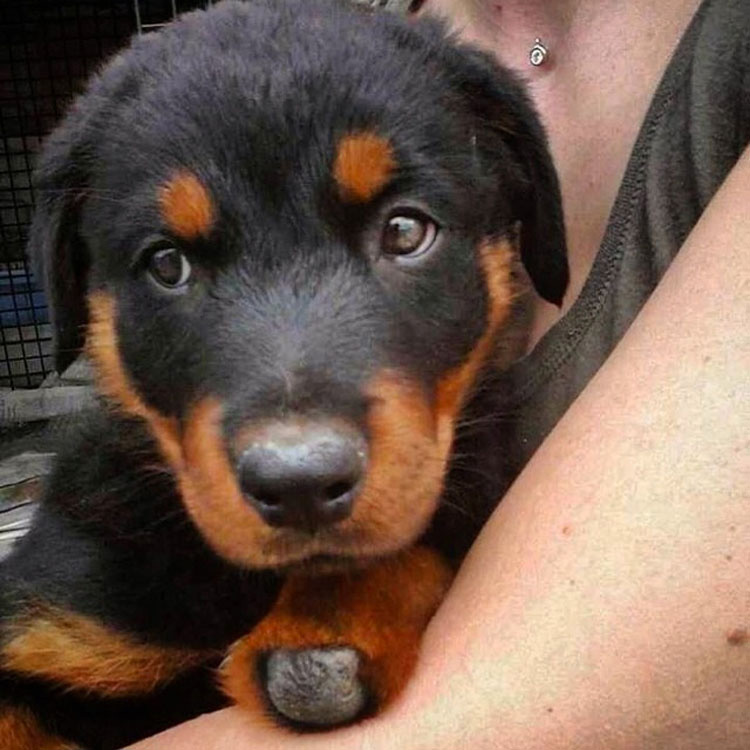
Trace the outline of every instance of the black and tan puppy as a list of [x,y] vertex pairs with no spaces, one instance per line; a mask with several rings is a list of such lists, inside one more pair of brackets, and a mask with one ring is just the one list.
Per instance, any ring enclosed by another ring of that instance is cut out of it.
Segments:
[[0,747],[9,750],[68,747],[114,748],[226,703],[225,695],[299,729],[334,725],[373,712],[397,694],[415,658],[420,634],[448,585],[450,566],[461,558],[510,479],[493,449],[494,377],[521,337],[517,271],[523,265],[539,295],[559,303],[567,281],[560,197],[541,128],[518,82],[480,53],[457,45],[438,23],[366,12],[334,0],[258,0],[221,3],[141,39],[107,65],[47,142],[38,170],[38,206],[29,249],[46,281],[55,324],[60,368],[85,348],[94,364],[104,402],[62,450],[32,530],[0,569]]

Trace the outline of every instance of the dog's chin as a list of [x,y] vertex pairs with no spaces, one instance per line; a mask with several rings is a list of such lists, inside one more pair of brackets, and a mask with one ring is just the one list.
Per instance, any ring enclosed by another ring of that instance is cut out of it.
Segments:
[[280,565],[278,569],[280,573],[287,575],[314,577],[345,574],[363,569],[373,564],[379,558],[372,556],[359,556],[324,554],[315,554],[306,558],[285,564]]

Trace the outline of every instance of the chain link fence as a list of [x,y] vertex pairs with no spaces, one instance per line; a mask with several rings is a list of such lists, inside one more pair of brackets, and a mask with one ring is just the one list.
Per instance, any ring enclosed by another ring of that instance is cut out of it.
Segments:
[[133,33],[144,33],[163,24],[179,13],[210,4],[210,0],[179,1],[175,0],[6,0],[0,3],[0,388],[20,389],[38,386],[52,369],[49,317],[44,297],[24,256],[34,199],[31,177],[36,154],[43,138],[54,127],[71,98],[80,91],[85,80],[109,54],[123,45]]
[[[31,178],[35,157],[43,138],[55,125],[68,103],[81,89],[83,82],[109,54],[123,45],[133,33],[146,33],[163,25],[179,13],[213,4],[213,0],[0,0],[0,389],[32,388],[40,385],[53,369],[49,317],[43,294],[24,256],[34,199]],[[350,0],[367,6],[403,13],[416,10],[422,3],[417,0]]]

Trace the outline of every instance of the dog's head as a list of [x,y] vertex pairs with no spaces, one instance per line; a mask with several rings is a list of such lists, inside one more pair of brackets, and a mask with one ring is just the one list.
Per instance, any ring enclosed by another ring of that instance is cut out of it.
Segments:
[[46,281],[55,326],[58,364],[61,368],[85,345],[95,365],[101,390],[117,408],[146,422],[176,478],[188,512],[210,545],[222,556],[243,566],[262,567],[380,555],[407,545],[423,531],[438,503],[458,412],[503,332],[513,299],[512,266],[517,252],[539,294],[559,304],[568,280],[559,190],[541,128],[518,82],[485,56],[448,40],[441,25],[358,11],[334,0],[257,0],[245,3],[230,2],[184,17],[161,32],[138,40],[104,69],[46,144],[38,172],[39,202],[29,247]]

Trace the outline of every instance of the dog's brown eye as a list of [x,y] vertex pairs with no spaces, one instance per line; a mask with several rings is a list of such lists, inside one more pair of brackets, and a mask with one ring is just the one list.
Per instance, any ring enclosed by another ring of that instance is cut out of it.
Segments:
[[382,238],[382,250],[386,255],[417,257],[427,251],[432,245],[437,235],[437,228],[434,222],[425,216],[413,214],[399,214],[391,217],[385,226]]
[[192,270],[190,263],[182,252],[173,247],[164,247],[155,251],[149,258],[148,267],[149,273],[160,285],[170,289],[176,289],[182,287],[189,281]]

